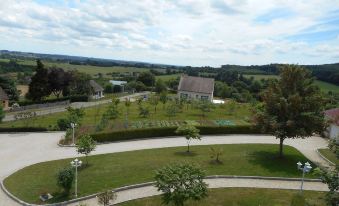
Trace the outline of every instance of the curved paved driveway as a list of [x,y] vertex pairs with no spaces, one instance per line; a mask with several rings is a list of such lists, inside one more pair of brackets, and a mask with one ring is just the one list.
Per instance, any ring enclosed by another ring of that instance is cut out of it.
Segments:
[[[62,132],[57,132],[55,133],[36,133],[4,134],[0,134],[0,180],[3,180],[7,176],[19,169],[32,164],[45,161],[73,157],[77,156],[74,148],[64,147],[62,148],[57,146],[57,143],[63,134]],[[185,139],[181,137],[174,137],[172,138],[165,138],[141,140],[115,143],[99,145],[93,154],[98,154],[119,152],[155,148],[182,146],[186,145]],[[274,144],[278,144],[278,140],[271,136],[259,135],[221,135],[219,136],[203,136],[202,141],[192,141],[192,145],[226,144],[257,143],[261,143],[265,144],[269,143]],[[308,158],[315,163],[325,166],[329,166],[327,162],[320,157],[316,151],[319,148],[325,148],[327,145],[327,141],[318,137],[310,137],[312,138],[304,139],[286,140],[285,144],[295,147],[300,151]],[[0,190],[0,203],[7,206],[17,205]]]

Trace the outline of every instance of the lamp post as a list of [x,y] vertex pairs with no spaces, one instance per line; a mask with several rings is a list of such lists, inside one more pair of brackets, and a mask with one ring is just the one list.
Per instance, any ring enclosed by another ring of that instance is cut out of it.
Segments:
[[301,162],[298,162],[297,165],[298,170],[302,170],[302,180],[300,190],[301,193],[303,189],[303,186],[305,173],[309,173],[312,168],[310,164],[311,163],[306,162],[304,165],[304,167]]
[[75,131],[75,127],[78,125],[76,123],[72,123],[70,124],[72,129],[72,133],[73,145],[75,145],[75,137],[74,133]]
[[77,198],[77,168],[81,166],[82,162],[83,161],[79,160],[76,158],[75,160],[71,161],[71,165],[74,167],[75,167],[75,198]]

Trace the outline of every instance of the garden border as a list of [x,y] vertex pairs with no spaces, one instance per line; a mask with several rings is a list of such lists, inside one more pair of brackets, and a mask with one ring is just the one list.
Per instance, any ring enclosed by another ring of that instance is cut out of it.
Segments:
[[[225,178],[234,179],[240,178],[245,179],[251,179],[270,180],[293,181],[301,181],[301,178],[294,178],[274,177],[252,176],[247,176],[227,175],[214,175],[210,176],[207,176],[203,179],[227,179]],[[43,204],[46,206],[60,206],[78,202],[92,198],[96,197],[99,193],[94,193],[96,194],[93,194],[78,198],[58,203],[48,204]],[[144,183],[136,184],[124,186],[111,190],[117,192],[144,187],[153,185],[156,182],[148,182]],[[1,188],[5,193],[7,195],[16,202],[25,206],[40,206],[36,204],[31,204],[23,201],[18,198],[8,191],[5,187],[2,179],[1,184]],[[321,180],[319,179],[311,179],[305,178],[304,181],[307,182],[321,182]]]

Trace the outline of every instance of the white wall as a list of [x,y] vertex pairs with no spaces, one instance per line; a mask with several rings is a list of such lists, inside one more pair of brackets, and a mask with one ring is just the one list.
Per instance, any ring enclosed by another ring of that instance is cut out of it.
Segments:
[[208,96],[208,100],[211,101],[213,100],[213,94],[211,95],[212,94],[198,93],[192,92],[182,91],[178,91],[178,97],[180,100],[181,94],[186,94],[188,95],[188,99],[194,99],[201,100],[201,96]]
[[335,125],[336,124],[331,124],[328,129],[329,137],[329,138],[334,139],[338,138],[339,132],[339,126]]

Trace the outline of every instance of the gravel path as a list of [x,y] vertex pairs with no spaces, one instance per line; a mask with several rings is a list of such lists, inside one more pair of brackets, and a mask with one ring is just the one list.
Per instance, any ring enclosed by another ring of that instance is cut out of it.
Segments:
[[[65,158],[76,157],[77,155],[74,148],[64,147],[58,147],[57,143],[64,133],[60,132],[55,133],[40,133],[0,134],[0,180],[3,180],[4,178],[17,170],[29,165],[40,162]],[[174,137],[172,138],[163,138],[121,142],[99,145],[93,154],[99,154],[119,152],[146,149],[181,146],[185,146],[186,142],[184,138],[180,137]],[[218,136],[203,136],[202,141],[192,141],[192,145],[226,144],[236,144],[259,143],[268,144],[266,143],[278,144],[278,140],[271,136],[259,135],[222,135]],[[319,137],[310,137],[312,138],[304,139],[286,140],[284,144],[292,146],[299,150],[308,158],[315,163],[325,166],[330,166],[326,161],[322,159],[316,151],[319,148],[326,148],[327,144],[327,141]],[[0,191],[0,206],[5,206],[18,205],[5,195],[1,189]],[[273,184],[279,188],[280,184]]]

